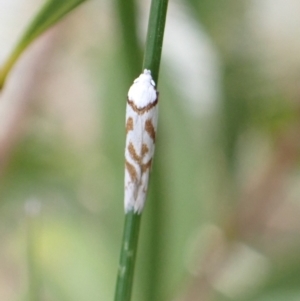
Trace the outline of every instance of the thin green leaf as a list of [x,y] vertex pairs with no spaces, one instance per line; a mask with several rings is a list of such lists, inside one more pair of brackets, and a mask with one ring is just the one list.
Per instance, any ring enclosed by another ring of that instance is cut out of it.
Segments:
[[[138,243],[138,236],[141,216],[133,212],[126,213],[125,218],[125,223],[122,242],[119,269],[117,279],[115,295],[115,301],[130,301],[131,299],[132,288],[134,272],[134,268]],[[148,27],[147,42],[144,57],[143,69],[149,69],[156,84],[158,83],[158,78],[161,55],[167,10],[168,4],[168,0],[152,0],[151,5]]]
[[0,89],[2,89],[8,74],[10,72],[17,60],[23,52],[31,43],[34,40],[38,37],[58,21],[69,12],[80,4],[87,0],[48,0],[36,16],[28,27],[24,34],[21,38],[3,66],[0,70]]

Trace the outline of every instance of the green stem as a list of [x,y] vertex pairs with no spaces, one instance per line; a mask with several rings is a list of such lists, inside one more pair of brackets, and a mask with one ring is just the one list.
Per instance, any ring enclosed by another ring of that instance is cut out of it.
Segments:
[[152,76],[157,85],[160,64],[164,33],[166,17],[168,4],[168,0],[152,0],[149,20],[147,38],[146,48],[144,57],[143,68],[151,70]]
[[120,260],[118,271],[117,285],[116,288],[115,301],[129,301],[131,297],[131,293],[133,280],[135,260],[137,251],[138,237],[140,225],[141,215],[136,214],[132,211],[126,214],[125,219],[123,238]]
[[[125,221],[119,268],[116,287],[115,301],[130,301],[131,296],[134,272],[134,268],[137,251],[138,242],[138,238],[141,216],[132,212],[130,212],[125,215]],[[148,28],[147,40],[143,65],[143,69],[147,69],[151,70],[153,78],[157,85],[160,64],[164,32],[167,9],[168,4],[168,0],[152,0]]]

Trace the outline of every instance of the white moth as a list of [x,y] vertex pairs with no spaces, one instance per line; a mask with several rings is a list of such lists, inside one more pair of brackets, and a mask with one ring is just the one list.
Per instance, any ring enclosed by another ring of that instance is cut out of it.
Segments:
[[137,78],[129,90],[126,111],[126,137],[125,160],[125,198],[124,202],[125,208],[125,214],[132,210],[139,214],[142,212],[145,202],[147,191],[150,170],[154,153],[158,114],[158,93],[151,75],[151,71],[145,69],[143,73]]

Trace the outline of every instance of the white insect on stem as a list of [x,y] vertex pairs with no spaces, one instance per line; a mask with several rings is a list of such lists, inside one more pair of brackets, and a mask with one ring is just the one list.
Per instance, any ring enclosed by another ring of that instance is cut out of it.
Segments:
[[125,208],[125,214],[132,210],[136,213],[140,214],[144,207],[148,187],[149,175],[151,168],[154,153],[158,114],[158,93],[151,75],[151,71],[145,69],[143,73],[137,78],[129,90],[126,111],[126,137],[125,160],[125,198],[124,202]]

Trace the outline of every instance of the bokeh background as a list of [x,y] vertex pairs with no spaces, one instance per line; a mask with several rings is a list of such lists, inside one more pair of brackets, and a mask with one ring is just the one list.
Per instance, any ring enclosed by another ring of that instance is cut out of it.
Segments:
[[[133,300],[144,301],[300,301],[300,175],[299,162],[300,140],[300,2],[296,0],[173,0],[169,5],[159,82],[160,110],[157,149],[151,180],[149,197],[143,216],[135,279]],[[131,82],[140,74],[150,1],[89,0],[80,6],[40,38],[27,50],[13,70],[0,97],[0,301],[86,301],[113,300],[124,216],[123,209],[123,192],[126,94]],[[45,1],[41,0],[0,0],[0,64],[4,61],[30,21]]]

